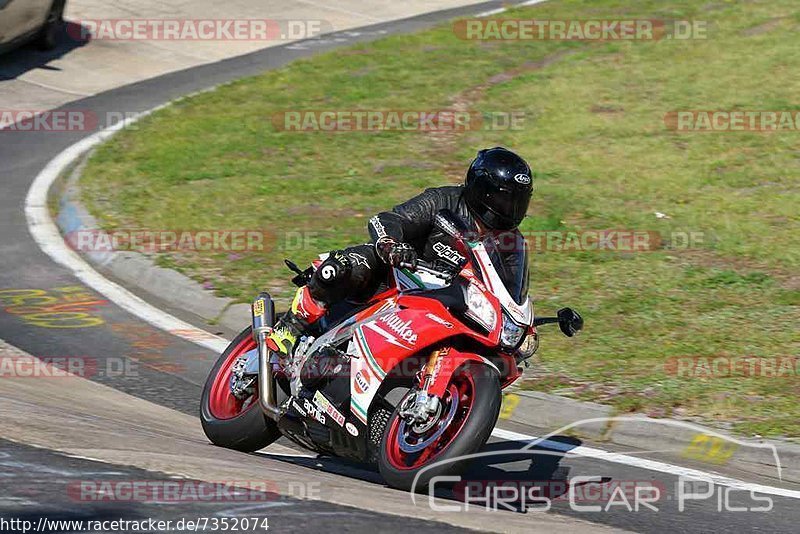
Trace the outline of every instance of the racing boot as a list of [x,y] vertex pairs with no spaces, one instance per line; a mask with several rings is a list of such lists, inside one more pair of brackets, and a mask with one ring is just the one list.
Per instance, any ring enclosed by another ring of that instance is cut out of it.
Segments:
[[291,310],[285,313],[276,323],[266,340],[268,348],[278,355],[284,368],[291,361],[298,338],[306,331],[309,326],[321,318],[327,312],[326,307],[311,297],[308,287],[303,285],[296,293],[291,306]]

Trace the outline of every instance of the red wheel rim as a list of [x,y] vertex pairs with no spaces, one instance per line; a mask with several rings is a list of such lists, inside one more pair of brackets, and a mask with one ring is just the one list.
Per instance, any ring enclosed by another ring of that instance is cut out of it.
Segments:
[[[415,453],[407,453],[401,449],[400,441],[404,437],[400,435],[401,417],[395,417],[392,422],[386,444],[389,463],[397,470],[412,470],[417,469],[433,461],[455,440],[462,430],[471,412],[474,402],[475,385],[472,376],[467,372],[463,370],[453,376],[448,387],[448,392],[443,400],[443,408],[437,422],[430,431],[434,431],[438,426],[444,423],[454,397],[457,398],[458,405],[456,413],[443,433],[422,451]],[[406,434],[413,432],[408,425],[405,426]]]
[[230,388],[231,368],[238,357],[247,352],[256,348],[256,342],[249,336],[233,348],[219,369],[212,385],[209,397],[209,411],[214,418],[222,420],[231,419],[247,411],[256,405],[256,395],[243,399],[236,398],[232,393]]

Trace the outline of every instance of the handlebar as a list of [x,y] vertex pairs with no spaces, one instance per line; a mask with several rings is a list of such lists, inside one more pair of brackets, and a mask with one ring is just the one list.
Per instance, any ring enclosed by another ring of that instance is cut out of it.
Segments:
[[432,263],[422,260],[418,260],[416,267],[409,264],[402,263],[399,267],[407,269],[413,272],[415,271],[424,272],[448,280],[454,277],[456,273],[448,272],[436,269]]

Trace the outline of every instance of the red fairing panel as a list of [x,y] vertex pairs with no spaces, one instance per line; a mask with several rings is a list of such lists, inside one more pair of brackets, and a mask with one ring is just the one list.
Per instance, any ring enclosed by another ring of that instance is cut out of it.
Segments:
[[417,353],[421,350],[452,336],[472,333],[466,327],[455,321],[441,304],[430,300],[432,305],[425,309],[405,309],[383,314],[359,327],[361,341],[368,346],[360,348],[373,358],[381,371],[387,373],[404,359]]
[[[409,295],[404,295],[398,298],[399,304],[407,308],[427,309],[435,313],[439,313],[449,321],[461,326],[459,333],[465,333],[474,339],[483,344],[493,348],[497,346],[499,341],[501,326],[501,321],[498,320],[494,330],[486,335],[482,335],[471,328],[465,327],[458,318],[454,317],[445,306],[436,300],[424,297]],[[498,300],[492,295],[487,293],[486,296],[495,309],[497,317],[501,317],[501,310]]]
[[461,352],[450,348],[446,348],[441,355],[440,363],[434,369],[431,385],[428,390],[429,394],[437,396],[441,398],[445,392],[453,374],[459,367],[471,365],[476,366],[481,365],[481,371],[490,372],[490,368],[498,369],[490,361],[477,354],[465,352]]

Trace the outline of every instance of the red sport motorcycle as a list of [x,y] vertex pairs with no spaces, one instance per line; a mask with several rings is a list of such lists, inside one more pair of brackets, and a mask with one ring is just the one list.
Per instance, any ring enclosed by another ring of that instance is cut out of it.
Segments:
[[[572,336],[584,327],[581,316],[569,308],[560,309],[557,317],[534,318],[532,303],[527,294],[527,250],[516,250],[516,275],[511,275],[493,237],[471,238],[461,220],[446,210],[436,216],[436,226],[453,238],[453,267],[420,262],[416,269],[394,268],[385,288],[364,305],[343,304],[333,308],[297,344],[292,358],[285,363],[269,350],[265,341],[276,316],[271,296],[263,292],[253,302],[253,324],[237,336],[213,366],[202,393],[201,420],[206,436],[216,445],[248,452],[264,448],[282,435],[315,452],[376,463],[388,485],[403,489],[418,488],[424,488],[433,477],[461,473],[466,466],[456,458],[477,452],[487,441],[499,415],[502,391],[521,375],[520,363],[532,356],[538,346],[537,325],[557,322],[565,335]],[[307,282],[320,261],[303,271],[287,259],[286,264],[297,274],[292,282],[301,286]]]

